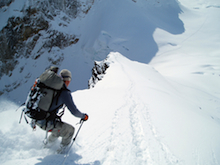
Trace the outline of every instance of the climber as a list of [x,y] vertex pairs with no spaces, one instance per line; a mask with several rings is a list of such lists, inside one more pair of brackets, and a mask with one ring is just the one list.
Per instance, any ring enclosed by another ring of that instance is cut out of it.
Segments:
[[72,77],[70,71],[66,69],[62,69],[64,70],[61,70],[60,75],[62,78],[64,82],[61,92],[55,96],[49,110],[50,112],[55,111],[55,115],[51,115],[51,120],[47,118],[47,121],[46,119],[42,120],[36,120],[36,125],[37,125],[41,128],[46,131],[51,132],[50,136],[48,138],[47,145],[50,145],[58,139],[58,137],[62,137],[62,140],[58,152],[63,152],[67,147],[70,143],[72,138],[73,137],[75,128],[71,125],[61,121],[59,118],[54,118],[57,114],[60,108],[61,108],[65,105],[68,108],[72,115],[76,117],[81,118],[82,122],[88,120],[88,115],[80,112],[77,108],[73,101],[70,90],[66,88],[69,86]]

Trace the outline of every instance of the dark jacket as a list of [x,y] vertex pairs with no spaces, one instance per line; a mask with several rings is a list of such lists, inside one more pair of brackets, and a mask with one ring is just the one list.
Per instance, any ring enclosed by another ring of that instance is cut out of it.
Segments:
[[56,95],[49,110],[50,111],[56,110],[56,108],[58,112],[60,106],[64,105],[68,106],[67,107],[74,116],[80,118],[84,118],[85,116],[85,114],[81,113],[77,108],[73,101],[70,90],[67,89],[65,85],[64,86],[62,89],[61,93]]

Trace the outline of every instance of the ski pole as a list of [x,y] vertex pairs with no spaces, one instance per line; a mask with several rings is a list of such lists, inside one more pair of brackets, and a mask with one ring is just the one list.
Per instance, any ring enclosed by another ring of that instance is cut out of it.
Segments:
[[64,155],[65,157],[63,161],[62,165],[64,165],[65,162],[67,157],[69,154],[71,148],[77,137],[82,126],[84,122],[82,119],[81,124],[74,138],[73,139],[73,140],[68,150],[67,154]]
[[46,146],[48,142],[47,138],[48,136],[48,131],[46,131],[46,134],[44,140],[43,139],[44,146]]

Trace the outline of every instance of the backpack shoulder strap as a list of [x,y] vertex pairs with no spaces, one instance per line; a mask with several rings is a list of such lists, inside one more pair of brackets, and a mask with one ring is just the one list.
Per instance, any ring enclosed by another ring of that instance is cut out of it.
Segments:
[[63,84],[63,86],[59,91],[58,89],[57,93],[56,106],[58,104],[58,100],[63,90],[64,91],[71,91],[66,87],[67,86]]

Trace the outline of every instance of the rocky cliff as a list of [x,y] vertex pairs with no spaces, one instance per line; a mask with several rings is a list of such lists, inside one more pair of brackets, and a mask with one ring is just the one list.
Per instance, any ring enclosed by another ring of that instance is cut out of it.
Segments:
[[[65,56],[61,53],[58,58],[57,56],[53,58],[54,57],[48,56],[53,48],[62,49],[78,42],[80,38],[73,34],[64,33],[63,31],[59,31],[58,28],[53,28],[52,22],[56,19],[60,28],[64,27],[68,25],[71,19],[74,19],[78,17],[83,17],[90,9],[94,2],[94,0],[66,0],[62,1],[56,0],[27,0],[22,8],[19,12],[20,14],[17,16],[12,16],[8,18],[7,23],[0,31],[0,81],[3,75],[12,76],[14,70],[19,63],[19,59],[26,59],[36,60],[47,52],[48,57],[47,59],[49,64],[59,66],[63,60]],[[0,2],[0,7],[2,12],[7,12],[15,1],[16,0],[5,0]],[[7,85],[0,91],[0,95],[4,93],[4,91],[9,91],[20,86],[16,79],[10,86],[10,90]],[[20,66],[19,71],[20,73],[24,70],[25,66]]]

